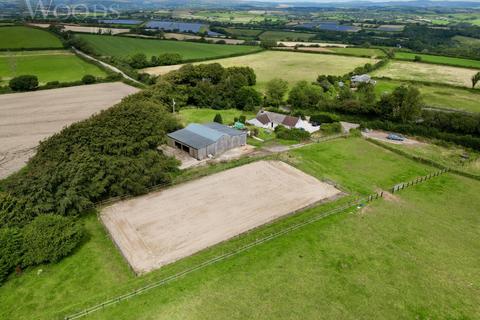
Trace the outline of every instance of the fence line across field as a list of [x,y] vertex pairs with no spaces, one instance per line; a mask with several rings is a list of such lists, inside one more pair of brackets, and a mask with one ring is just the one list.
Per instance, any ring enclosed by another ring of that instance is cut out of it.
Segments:
[[[258,239],[238,248],[205,261],[195,266],[179,272],[175,274],[159,280],[120,296],[110,299],[71,315],[65,317],[64,320],[72,320],[81,318],[97,311],[153,289],[169,283],[186,275],[231,257],[248,250],[254,247],[274,239],[310,224],[332,215],[343,212],[349,209],[362,207],[366,203],[368,203],[383,197],[385,191],[381,191],[369,195],[363,198],[353,200],[345,204],[314,216],[302,222],[297,223]],[[397,192],[411,186],[428,181],[433,178],[441,175],[447,173],[450,169],[443,169],[404,183],[400,183],[389,189],[393,193]],[[98,203],[96,205],[117,201],[123,198],[128,198],[128,196],[122,196]],[[158,185],[151,188],[153,189],[160,189],[173,183],[169,183],[164,185]]]

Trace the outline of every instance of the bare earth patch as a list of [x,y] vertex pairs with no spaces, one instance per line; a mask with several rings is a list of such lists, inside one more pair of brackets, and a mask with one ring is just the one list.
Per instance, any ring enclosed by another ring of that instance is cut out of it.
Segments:
[[102,210],[101,218],[115,242],[136,273],[144,273],[192,254],[285,215],[341,194],[338,189],[280,161],[260,161],[218,173],[171,188],[114,204]]
[[117,103],[124,97],[139,90],[135,88],[121,83],[106,83],[100,84],[22,93],[0,95],[0,179],[4,178],[23,167],[30,157],[34,155],[36,147],[40,141],[59,131],[64,127],[73,123],[87,118],[93,114]]

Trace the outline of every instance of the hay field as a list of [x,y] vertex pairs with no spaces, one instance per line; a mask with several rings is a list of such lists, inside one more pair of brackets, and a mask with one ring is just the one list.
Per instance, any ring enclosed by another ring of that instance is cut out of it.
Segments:
[[109,107],[117,103],[124,97],[139,90],[119,82],[99,84],[31,92],[0,95],[0,179],[4,178],[22,167],[34,153],[38,142],[61,130],[65,126],[84,119],[101,110]]
[[101,218],[126,259],[137,273],[144,273],[175,261],[285,215],[323,200],[338,196],[341,192],[333,186],[322,182],[285,163],[277,161],[259,161],[245,165],[137,198],[117,203],[102,210]]
[[423,63],[419,63],[402,61],[391,61],[384,67],[373,72],[372,71],[372,76],[381,77],[386,77],[397,80],[407,80],[422,81],[438,83],[442,83],[459,86],[471,87],[471,77],[479,70],[460,67],[456,67]]
[[[362,66],[367,63],[375,63],[375,59],[355,57],[349,57],[337,55],[326,55],[309,53],[274,51],[265,51],[255,54],[237,57],[213,60],[203,63],[221,63],[224,67],[239,66],[249,66],[253,68],[257,76],[257,85],[261,90],[265,83],[274,78],[282,78],[292,83],[302,80],[315,81],[318,75],[323,74],[342,75],[351,71],[358,66]],[[164,74],[170,71],[178,69],[181,65],[169,66],[156,67],[144,69],[147,73],[154,74]]]

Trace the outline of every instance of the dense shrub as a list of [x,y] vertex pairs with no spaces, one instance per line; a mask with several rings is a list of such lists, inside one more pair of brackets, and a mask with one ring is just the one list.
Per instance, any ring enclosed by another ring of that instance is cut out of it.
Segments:
[[223,124],[223,120],[221,114],[219,113],[217,113],[214,118],[213,121],[214,122],[221,124]]
[[82,82],[85,84],[92,84],[96,82],[96,78],[92,75],[85,75],[84,77],[83,75]]
[[151,59],[151,66],[158,66],[169,65],[180,64],[183,60],[181,55],[177,53],[165,53],[158,56],[152,56]]
[[178,125],[175,119],[162,107],[154,103],[143,100],[141,95],[128,97],[123,102],[84,121],[76,123],[40,143],[36,154],[29,162],[25,169],[11,176],[3,182],[3,189],[25,206],[26,216],[31,218],[40,214],[53,213],[63,215],[75,215],[81,213],[95,201],[109,197],[127,194],[138,194],[146,192],[147,188],[153,185],[170,181],[170,174],[176,170],[177,162],[157,151],[156,147],[164,141],[165,133],[176,129]]
[[37,77],[33,75],[21,75],[10,80],[9,83],[9,87],[14,91],[30,91],[34,90],[38,87],[39,83]]
[[322,112],[314,114],[310,117],[310,121],[313,122],[315,122],[319,124],[328,123],[338,122],[340,120],[339,116],[336,115],[331,113],[325,112]]
[[302,129],[294,128],[289,129],[281,125],[278,125],[275,129],[275,131],[277,138],[286,140],[290,140],[301,141],[306,140],[310,138],[310,133]]
[[8,275],[15,267],[21,263],[22,251],[22,247],[21,236],[18,228],[0,228],[0,284],[5,280]]
[[22,233],[23,255],[23,261],[24,265],[33,265],[48,262],[56,262],[70,253],[80,242],[83,236],[83,230],[72,218],[64,217],[57,215],[43,215],[36,218],[24,228]]
[[342,129],[341,124],[338,122],[332,122],[334,123],[329,123],[321,125],[320,129],[323,133],[327,134],[331,134],[340,133]]

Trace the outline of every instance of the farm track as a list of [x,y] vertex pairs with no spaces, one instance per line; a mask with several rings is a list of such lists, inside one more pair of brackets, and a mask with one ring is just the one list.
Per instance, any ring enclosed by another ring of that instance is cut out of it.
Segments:
[[135,83],[143,86],[144,85],[140,82],[132,78],[116,67],[104,62],[85,53],[79,50],[72,46],[72,50],[79,55],[85,58],[96,62],[116,73],[117,73],[121,74],[124,78]]

